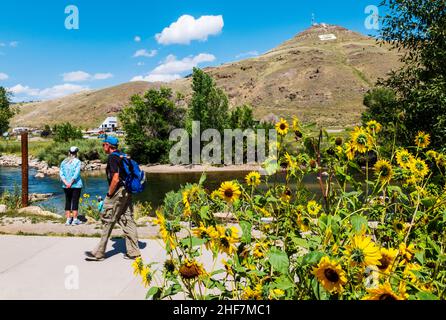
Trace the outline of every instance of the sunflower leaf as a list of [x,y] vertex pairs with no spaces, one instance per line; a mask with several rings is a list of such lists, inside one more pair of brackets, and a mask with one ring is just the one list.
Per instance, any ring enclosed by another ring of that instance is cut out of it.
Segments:
[[276,248],[272,248],[269,252],[268,255],[268,259],[274,271],[277,271],[283,274],[287,274],[289,270],[289,260],[287,254],[283,251],[281,251]]
[[421,300],[439,300],[439,298],[433,294],[428,292],[418,292],[416,295],[417,298]]
[[364,217],[359,215],[355,215],[351,217],[351,222],[353,229],[353,231],[357,234],[366,229],[368,224],[367,223],[367,219]]
[[303,257],[302,264],[303,266],[308,265],[313,265],[317,264],[324,255],[324,253],[317,251],[313,251],[309,253],[308,253]]
[[153,297],[153,300],[157,300],[160,296],[162,292],[160,287],[151,287],[148,291],[146,295],[146,299]]
[[243,232],[241,240],[242,242],[247,244],[251,243],[251,233],[252,225],[250,222],[244,221],[240,221],[240,226]]

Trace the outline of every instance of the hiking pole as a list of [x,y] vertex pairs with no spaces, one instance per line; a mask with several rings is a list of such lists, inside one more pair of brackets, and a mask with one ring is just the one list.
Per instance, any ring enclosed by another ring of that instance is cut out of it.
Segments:
[[22,163],[22,207],[28,207],[29,196],[28,193],[29,184],[28,177],[29,170],[28,161],[28,132],[26,131],[21,133],[21,141]]

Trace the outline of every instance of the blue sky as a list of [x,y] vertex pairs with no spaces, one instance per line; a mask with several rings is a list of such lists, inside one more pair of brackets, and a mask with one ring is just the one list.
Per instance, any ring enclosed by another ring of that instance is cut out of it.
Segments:
[[[258,1],[250,0],[165,0],[161,1],[145,0],[56,0],[50,1],[18,0],[3,2],[0,14],[0,85],[14,91],[14,101],[51,99],[82,90],[102,88],[134,80],[170,80],[189,74],[192,67],[214,66],[263,53],[289,39],[310,26],[312,12],[318,22],[341,25],[364,34],[374,33],[363,25],[367,15],[364,11],[368,5],[379,5],[380,0],[303,1],[297,0]],[[65,14],[65,7],[75,5],[79,11],[79,29],[69,30],[64,26],[69,14]]]

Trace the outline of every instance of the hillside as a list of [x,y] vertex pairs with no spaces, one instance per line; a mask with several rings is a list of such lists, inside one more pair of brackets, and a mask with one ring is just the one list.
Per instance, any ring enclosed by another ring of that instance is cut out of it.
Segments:
[[[205,69],[228,95],[233,106],[246,103],[252,105],[256,118],[261,118],[271,113],[281,116],[289,117],[296,115],[305,121],[315,121],[320,125],[334,127],[357,124],[363,109],[362,101],[363,95],[376,81],[379,77],[384,77],[391,70],[399,67],[399,57],[397,53],[380,46],[373,39],[338,26],[326,25],[316,25],[300,33],[290,40],[260,56],[211,68]],[[150,88],[158,88],[163,85],[184,93],[189,99],[191,91],[190,87],[191,79],[185,78],[167,84],[157,83],[133,82],[105,89],[85,92],[50,101],[26,104],[20,107],[22,112],[13,119],[13,125],[30,126],[38,127],[43,125],[67,121],[86,127],[96,127],[108,116],[116,114],[125,105],[133,94],[139,94]],[[337,39],[322,41],[320,35],[334,34]]]

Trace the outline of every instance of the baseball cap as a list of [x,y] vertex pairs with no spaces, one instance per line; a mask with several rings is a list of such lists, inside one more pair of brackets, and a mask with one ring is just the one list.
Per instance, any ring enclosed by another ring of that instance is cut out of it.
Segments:
[[117,138],[113,136],[108,136],[101,142],[106,143],[107,143],[113,146],[117,146],[119,145],[119,141],[118,138]]
[[69,153],[73,153],[73,154],[78,152],[79,150],[76,146],[72,146],[69,151],[71,152]]

